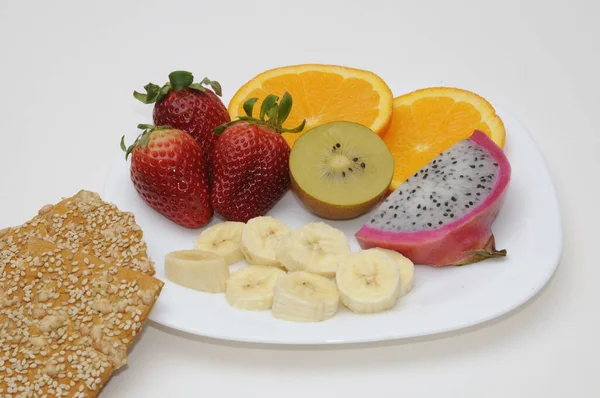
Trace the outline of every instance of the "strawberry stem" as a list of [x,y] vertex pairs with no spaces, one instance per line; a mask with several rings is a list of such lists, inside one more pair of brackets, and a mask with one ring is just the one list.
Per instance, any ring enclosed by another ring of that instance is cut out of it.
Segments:
[[258,118],[253,117],[253,110],[258,98],[253,97],[244,102],[243,107],[246,116],[238,116],[237,119],[221,125],[213,129],[214,133],[218,135],[222,134],[228,127],[243,121],[267,127],[278,133],[295,133],[300,132],[305,128],[305,119],[297,127],[289,129],[283,127],[283,124],[291,112],[293,104],[292,96],[286,91],[280,101],[278,96],[271,94],[266,96],[262,103]]
[[193,74],[189,72],[185,71],[174,71],[169,74],[169,80],[171,87],[175,90],[181,90],[190,86],[193,82]]

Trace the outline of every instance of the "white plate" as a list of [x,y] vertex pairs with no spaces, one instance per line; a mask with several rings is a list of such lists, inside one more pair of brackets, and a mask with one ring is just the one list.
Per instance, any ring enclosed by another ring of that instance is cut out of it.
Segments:
[[[121,155],[116,159],[106,182],[103,198],[114,203],[122,209],[135,213],[137,221],[144,231],[149,253],[156,263],[156,276],[166,282],[162,293],[149,318],[153,321],[178,330],[208,337],[237,341],[280,344],[321,344],[366,342],[422,336],[454,330],[478,324],[499,316],[523,304],[537,293],[550,278],[558,264],[562,249],[561,224],[558,203],[547,167],[535,144],[524,127],[507,112],[497,109],[507,128],[507,142],[505,150],[513,169],[512,180],[507,191],[505,204],[493,227],[498,249],[507,248],[508,257],[498,260],[489,260],[468,266],[437,269],[424,266],[416,266],[416,283],[413,291],[399,301],[396,307],[387,312],[373,315],[355,315],[342,307],[334,318],[321,323],[293,323],[272,318],[269,311],[251,312],[234,309],[227,304],[223,294],[209,294],[186,289],[166,280],[164,276],[163,260],[166,253],[174,250],[191,248],[199,230],[189,230],[178,226],[149,208],[136,193],[129,178],[129,166]],[[289,191],[269,214],[286,222],[290,227],[295,228],[319,218],[305,211]],[[347,233],[354,251],[359,249],[353,235],[368,217],[364,216],[356,220],[341,222],[325,221]],[[216,217],[211,223],[222,221]]]

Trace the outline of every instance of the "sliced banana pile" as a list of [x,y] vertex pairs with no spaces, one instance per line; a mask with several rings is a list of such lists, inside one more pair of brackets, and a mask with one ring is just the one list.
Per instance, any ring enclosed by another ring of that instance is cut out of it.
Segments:
[[[391,250],[376,248],[352,253],[345,233],[322,222],[311,222],[295,230],[290,229],[286,224],[272,217],[262,216],[250,220],[246,223],[234,222],[222,222],[207,228],[197,237],[192,250],[181,250],[168,253],[165,258],[165,272],[168,279],[185,287],[209,293],[224,293],[228,304],[239,309],[255,311],[270,310],[275,318],[298,322],[320,322],[333,317],[337,312],[340,302],[352,311],[361,314],[382,312],[394,307],[399,298],[407,294],[414,287],[414,264],[401,254]],[[250,264],[230,273],[229,266],[243,260]]]

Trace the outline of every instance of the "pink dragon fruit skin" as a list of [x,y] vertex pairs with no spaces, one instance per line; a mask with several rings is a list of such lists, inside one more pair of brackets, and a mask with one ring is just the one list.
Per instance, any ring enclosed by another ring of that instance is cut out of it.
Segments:
[[[417,264],[439,267],[454,265],[463,265],[484,260],[488,258],[506,256],[506,250],[496,250],[494,237],[490,229],[502,206],[506,188],[510,180],[511,172],[511,167],[502,149],[498,146],[484,133],[480,131],[475,131],[470,138],[470,142],[475,144],[488,153],[497,165],[494,185],[484,199],[461,217],[435,229],[427,229],[408,232],[394,231],[386,231],[380,228],[370,226],[368,222],[354,235],[362,249],[378,247],[394,250],[404,255]],[[385,201],[380,208],[386,205]],[[402,189],[402,184],[397,189]]]

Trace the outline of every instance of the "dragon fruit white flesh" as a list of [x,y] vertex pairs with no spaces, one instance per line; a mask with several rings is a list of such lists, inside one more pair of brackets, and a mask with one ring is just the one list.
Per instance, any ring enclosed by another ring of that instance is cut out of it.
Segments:
[[477,262],[489,258],[507,255],[505,250],[496,250],[491,227],[502,205],[505,191],[510,179],[511,167],[503,151],[484,132],[476,131],[469,138],[461,141],[442,153],[401,185],[370,215],[368,220],[355,235],[362,248],[380,247],[394,250],[408,257],[416,264],[436,266],[461,265]]

